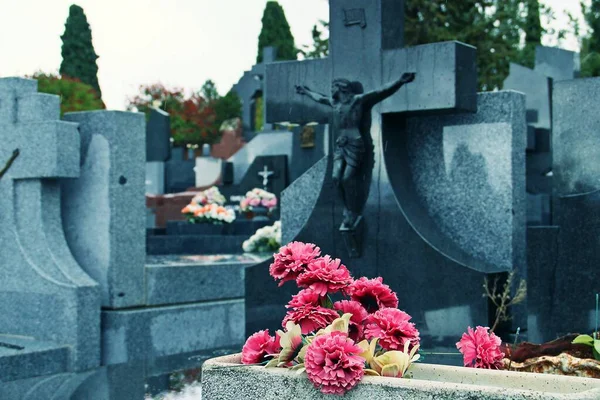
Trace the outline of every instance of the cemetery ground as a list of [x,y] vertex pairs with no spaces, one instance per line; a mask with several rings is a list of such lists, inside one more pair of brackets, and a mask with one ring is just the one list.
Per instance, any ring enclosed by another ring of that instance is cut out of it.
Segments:
[[[350,399],[385,397],[404,399],[600,399],[599,279],[600,249],[600,112],[600,78],[579,79],[579,54],[538,45],[533,69],[512,63],[502,91],[477,92],[476,48],[456,41],[406,47],[403,39],[403,3],[383,0],[330,0],[330,52],[327,58],[276,63],[276,49],[265,48],[263,61],[244,74],[235,88],[242,99],[244,120],[234,123],[222,143],[193,150],[172,144],[170,115],[161,110],[150,110],[148,121],[139,113],[101,110],[60,114],[60,98],[38,92],[35,79],[0,77],[0,247],[0,399],[134,400],[139,399],[320,399],[336,393]],[[266,124],[257,132],[251,123],[260,112]],[[260,94],[265,108],[255,107]]]

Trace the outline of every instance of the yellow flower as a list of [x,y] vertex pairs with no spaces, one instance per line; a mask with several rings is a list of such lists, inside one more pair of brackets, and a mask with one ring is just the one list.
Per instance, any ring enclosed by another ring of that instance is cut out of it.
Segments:
[[421,355],[415,354],[418,349],[419,345],[415,345],[409,354],[408,349],[410,345],[410,341],[405,341],[404,351],[388,351],[381,355],[373,358],[371,366],[379,375],[389,377],[401,377],[405,376],[406,372],[412,363],[417,361]]
[[301,349],[302,343],[301,326],[296,324],[292,321],[288,321],[286,325],[286,333],[278,329],[277,333],[280,337],[280,343],[282,347],[278,360],[279,367],[287,364],[293,360],[299,353]]

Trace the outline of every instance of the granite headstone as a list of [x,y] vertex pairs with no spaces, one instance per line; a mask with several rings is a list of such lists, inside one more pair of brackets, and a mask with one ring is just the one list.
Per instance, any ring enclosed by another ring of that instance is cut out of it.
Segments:
[[2,252],[0,267],[0,323],[3,335],[2,342],[14,345],[18,350],[12,350],[5,347],[0,356],[3,366],[11,365],[10,359],[18,359],[22,362],[15,369],[5,370],[1,374],[44,374],[72,370],[87,370],[100,364],[100,292],[98,284],[85,273],[72,256],[66,241],[61,218],[61,189],[60,178],[77,178],[80,173],[80,140],[76,124],[59,120],[60,100],[58,96],[37,93],[37,81],[18,78],[1,78],[0,86],[0,160],[7,160],[16,148],[21,153],[0,181],[0,245]]
[[81,173],[79,179],[64,180],[62,195],[62,215],[68,244],[75,258],[85,271],[102,286],[102,303],[103,307],[118,308],[136,306],[144,303],[145,220],[144,199],[145,189],[144,170],[139,168],[145,161],[144,148],[139,146],[144,137],[145,123],[143,114],[113,111],[95,111],[65,114],[65,120],[78,123],[81,137]]

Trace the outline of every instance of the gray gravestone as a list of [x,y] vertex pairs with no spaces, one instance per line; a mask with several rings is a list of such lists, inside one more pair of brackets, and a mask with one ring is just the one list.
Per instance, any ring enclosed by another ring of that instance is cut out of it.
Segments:
[[161,109],[154,108],[151,109],[149,119],[146,126],[146,161],[150,162],[157,161],[165,162],[171,158],[171,144],[170,140],[171,136],[170,127],[170,115]]
[[[242,102],[242,118],[244,134],[244,138],[248,142],[254,138],[256,134],[254,123],[254,116],[256,111],[255,102],[257,97],[264,97],[264,92],[263,88],[264,82],[265,64],[275,61],[277,50],[272,47],[265,47],[263,50],[263,62],[255,65],[249,71],[245,71],[239,81],[230,89],[237,94]],[[265,111],[263,107],[263,119],[265,123],[262,130],[267,130],[271,128],[266,122],[264,115]]]
[[580,62],[579,53],[558,48],[541,46],[536,46],[535,59],[535,71],[553,79],[554,81],[569,80],[579,77],[580,67]]
[[541,72],[532,70],[528,68],[514,63],[510,63],[509,74],[502,85],[505,90],[514,90],[522,92],[526,95],[526,105],[528,117],[527,122],[536,128],[550,129],[551,125],[550,117],[551,101],[551,90],[552,80]]
[[140,305],[144,302],[145,222],[144,196],[145,190],[144,170],[138,167],[146,161],[143,147],[138,146],[144,139],[144,115],[140,114],[114,111],[95,111],[65,114],[65,120],[79,123],[81,138],[81,173],[78,179],[63,181],[62,212],[64,225],[69,246],[75,258],[86,272],[102,286],[102,306],[118,308]]
[[[525,262],[525,180],[524,151],[526,147],[525,104],[522,94],[508,92],[476,95],[475,49],[454,41],[402,49],[403,3],[399,2],[353,0],[349,1],[331,0],[330,5],[331,47],[329,59],[269,64],[267,68],[267,113],[270,122],[285,120],[297,123],[328,121],[328,112],[294,93],[294,85],[307,85],[317,92],[328,93],[331,79],[341,77],[362,82],[366,92],[399,77],[404,72],[417,72],[416,79],[387,100],[374,112],[371,132],[375,145],[375,163],[371,188],[365,209],[366,232],[362,258],[351,259],[337,229],[341,221],[340,205],[331,186],[331,160],[318,163],[284,192],[282,209],[283,243],[298,240],[317,243],[325,253],[341,258],[356,276],[382,276],[399,294],[401,307],[413,315],[429,345],[440,344],[451,345],[469,323],[489,324],[487,303],[482,296],[481,286],[487,273],[509,271]],[[365,24],[346,25],[344,15],[352,10],[362,10]],[[411,117],[409,112],[423,112],[453,114],[443,117]],[[247,302],[247,316],[268,305],[253,303],[250,297]],[[261,283],[250,281],[247,285],[268,285],[267,275]],[[445,316],[452,314],[454,323],[448,326]],[[306,194],[304,190],[310,183],[316,187]],[[278,318],[265,315],[275,325]],[[285,219],[293,212],[293,223]],[[476,114],[455,114],[477,110]]]
[[292,132],[286,131],[273,131],[271,132],[263,132],[255,136],[255,137],[228,160],[233,164],[233,176],[235,184],[240,184],[248,174],[249,169],[258,156],[275,156],[280,155],[287,156],[288,160],[292,158],[292,152],[294,136]]
[[600,115],[597,111],[597,103],[600,99],[600,78],[589,78],[554,83],[553,94],[554,160],[554,196],[553,219],[555,224],[559,226],[558,241],[559,251],[554,286],[552,325],[556,334],[571,332],[590,333],[594,328],[594,316],[595,294],[600,292],[600,211],[600,146],[598,128],[600,124]]
[[165,191],[165,162],[171,158],[171,144],[170,119],[169,114],[160,109],[151,108],[149,119],[146,125],[146,193],[153,194],[163,194]]
[[[18,359],[23,354],[20,366],[27,365],[25,373],[42,374],[58,369],[85,370],[100,365],[100,295],[98,285],[80,267],[72,256],[66,241],[61,218],[61,186],[58,178],[78,178],[80,169],[80,141],[76,124],[59,120],[59,96],[37,93],[37,81],[18,78],[5,78],[0,81],[0,160],[7,160],[15,148],[20,150],[20,155],[0,181],[0,244],[3,260],[0,264],[0,324],[3,334],[15,336],[2,338],[2,342],[9,343],[18,336],[28,337],[20,351],[3,350],[2,355]],[[47,360],[36,359],[37,355],[46,354]]]

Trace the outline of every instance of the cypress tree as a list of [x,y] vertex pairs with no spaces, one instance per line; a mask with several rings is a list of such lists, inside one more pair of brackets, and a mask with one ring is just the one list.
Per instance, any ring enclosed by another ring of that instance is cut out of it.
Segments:
[[61,52],[63,59],[59,71],[61,75],[77,79],[95,89],[101,98],[101,91],[99,86],[97,77],[98,67],[96,61],[98,57],[93,47],[91,30],[84,12],[82,8],[74,4],[70,6],[69,15],[66,21],[64,34],[61,37],[63,43]]
[[524,25],[525,35],[525,46],[523,50],[521,63],[529,68],[533,68],[535,64],[535,50],[536,46],[540,45],[543,31],[540,19],[540,6],[538,0],[528,0],[526,5],[527,9],[527,14]]
[[259,36],[258,46],[257,63],[261,63],[263,59],[262,48],[272,46],[277,48],[277,60],[296,60],[298,51],[295,46],[293,37],[283,9],[277,1],[268,1],[265,8],[262,19],[262,29]]

